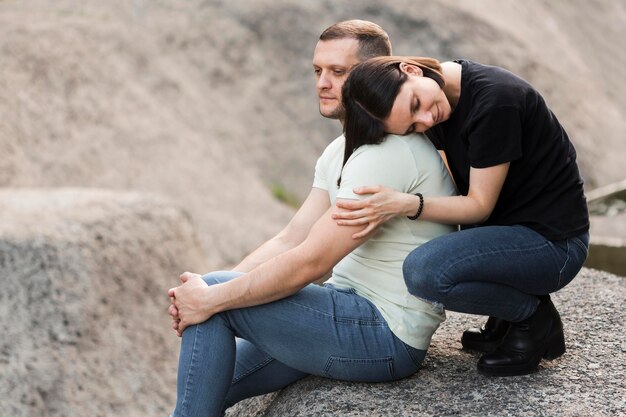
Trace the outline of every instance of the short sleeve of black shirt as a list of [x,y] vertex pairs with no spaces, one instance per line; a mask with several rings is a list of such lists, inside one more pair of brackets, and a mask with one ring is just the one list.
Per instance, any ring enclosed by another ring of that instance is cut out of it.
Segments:
[[468,140],[469,144],[468,153],[470,165],[476,168],[484,168],[516,160],[522,156],[521,127],[519,109],[513,106],[499,105],[493,108],[485,107],[485,111],[477,112],[472,121],[468,133]]

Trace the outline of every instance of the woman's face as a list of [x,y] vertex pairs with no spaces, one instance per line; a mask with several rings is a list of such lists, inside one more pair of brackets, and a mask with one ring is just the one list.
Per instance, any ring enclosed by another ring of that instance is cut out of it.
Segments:
[[407,70],[400,68],[408,74],[408,79],[401,87],[393,105],[390,115],[384,122],[384,127],[387,133],[405,135],[418,132],[422,133],[437,124],[447,120],[451,113],[451,107],[443,91],[433,79],[421,75],[421,71],[418,67],[406,66]]

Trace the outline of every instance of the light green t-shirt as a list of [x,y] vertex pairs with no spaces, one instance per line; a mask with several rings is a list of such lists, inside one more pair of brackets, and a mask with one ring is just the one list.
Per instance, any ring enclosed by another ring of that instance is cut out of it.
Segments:
[[[357,293],[375,304],[396,336],[409,345],[419,349],[427,349],[433,334],[445,317],[445,313],[441,307],[417,298],[409,293],[403,279],[402,264],[407,255],[418,246],[433,238],[455,231],[456,227],[418,220],[412,221],[402,215],[383,224],[372,237],[341,260],[333,269],[331,278],[327,282],[341,288],[353,288]],[[353,193],[354,187],[368,185],[382,185],[407,193],[419,192],[426,196],[456,196],[456,190],[445,166],[436,149],[424,135],[397,136],[389,135],[380,145],[362,145],[351,156],[342,171],[345,139],[342,135],[332,142],[317,161],[313,187],[327,190],[332,205],[337,198],[360,199],[365,197]],[[341,173],[342,180],[339,189],[336,182]]]

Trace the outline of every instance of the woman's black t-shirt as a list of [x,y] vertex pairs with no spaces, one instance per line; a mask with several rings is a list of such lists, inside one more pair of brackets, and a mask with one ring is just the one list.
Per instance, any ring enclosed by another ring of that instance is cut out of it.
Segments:
[[551,240],[559,240],[579,235],[589,229],[588,211],[583,190],[583,182],[576,163],[576,152],[565,131],[537,91],[524,80],[501,68],[483,65],[465,60],[458,60],[462,66],[461,93],[456,107],[448,120],[430,129],[426,134],[437,147],[445,152],[453,176],[460,193],[467,196],[469,184],[470,167],[484,168],[510,162],[509,171],[496,205],[491,215],[482,225],[523,225],[533,229]]

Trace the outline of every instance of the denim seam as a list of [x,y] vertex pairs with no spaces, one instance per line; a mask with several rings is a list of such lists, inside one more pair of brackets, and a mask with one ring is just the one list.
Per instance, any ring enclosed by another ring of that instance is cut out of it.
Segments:
[[580,238],[576,237],[572,238],[571,237],[571,241],[581,248],[587,255],[588,257],[588,248]]
[[[490,251],[489,255],[505,253],[517,252],[518,253],[525,252],[530,250],[534,251],[538,251],[546,247],[551,246],[547,243],[544,243],[539,246],[535,246],[526,248],[499,250]],[[455,266],[459,263],[464,262],[468,260],[472,260],[484,256],[486,253],[479,253],[460,259],[453,263],[448,266],[442,274],[446,274],[448,270]]]
[[[538,251],[546,247],[550,246],[548,242],[545,242],[540,245],[524,248],[502,250],[490,251],[489,255],[504,253],[510,253],[515,252],[519,253],[529,251]],[[442,276],[447,276],[447,272],[452,268],[458,264],[465,261],[475,259],[481,257],[485,255],[485,253],[481,253],[465,257],[460,259],[446,267],[444,271],[441,272]],[[532,312],[522,315],[526,318],[534,312],[530,311]],[[481,307],[481,305],[475,304],[476,306]],[[449,291],[446,291],[446,294],[449,294]],[[559,277],[559,283],[560,281],[560,275]],[[466,302],[468,300],[462,300]]]
[[566,242],[567,247],[566,254],[566,258],[559,272],[559,276],[557,288],[556,287],[555,291],[561,288],[561,284],[562,280],[563,272],[566,267],[567,266],[570,259],[570,245],[569,238]]
[[417,361],[417,358],[413,353],[411,350],[416,348],[413,348],[409,345],[403,342],[401,342],[405,350],[411,359],[414,364],[419,368],[420,368],[423,361],[423,357],[420,361],[418,365]]
[[250,369],[246,372],[234,378],[233,379],[233,385],[238,382],[242,379],[263,368],[276,359],[273,359],[275,358],[269,357],[266,361],[262,362],[256,366]]
[[[525,252],[530,250],[534,251],[538,251],[546,247],[551,246],[547,243],[543,243],[542,245],[525,248],[489,251],[489,255],[505,253],[517,252],[518,253]],[[458,260],[454,263],[450,263],[441,273],[442,276],[447,276],[448,271],[459,263],[467,261],[471,261],[478,258],[483,257],[486,253],[480,253],[478,254],[470,255]],[[450,291],[446,291],[447,294]]]
[[328,313],[297,302],[291,300],[287,301],[292,304],[311,311],[314,311],[324,316],[328,317],[334,321],[338,323],[346,323],[362,325],[366,326],[379,327],[387,327],[388,325],[385,320],[375,320],[357,319],[337,317],[336,315],[328,314]]
[[[517,312],[516,317],[523,317],[518,319],[514,320],[513,319],[505,318],[506,320],[511,321],[521,321],[531,316],[534,312],[539,303],[539,299],[537,299],[537,302],[529,312],[527,309],[520,307]],[[459,297],[450,297],[451,300],[459,301],[468,302],[465,298]],[[477,303],[468,303],[472,306],[478,308],[483,307],[483,304]],[[520,314],[520,311],[524,312],[524,314]],[[452,311],[458,311],[457,309]],[[468,314],[474,314],[473,312]]]
[[183,410],[183,414],[187,414],[186,411],[188,401],[187,400],[189,391],[191,390],[190,385],[194,385],[190,382],[193,378],[195,373],[194,370],[194,364],[196,361],[195,359],[197,355],[197,335],[200,330],[200,326],[195,326],[194,331],[195,329],[192,350],[188,374],[185,383],[185,388],[182,401],[181,402],[181,409]]

